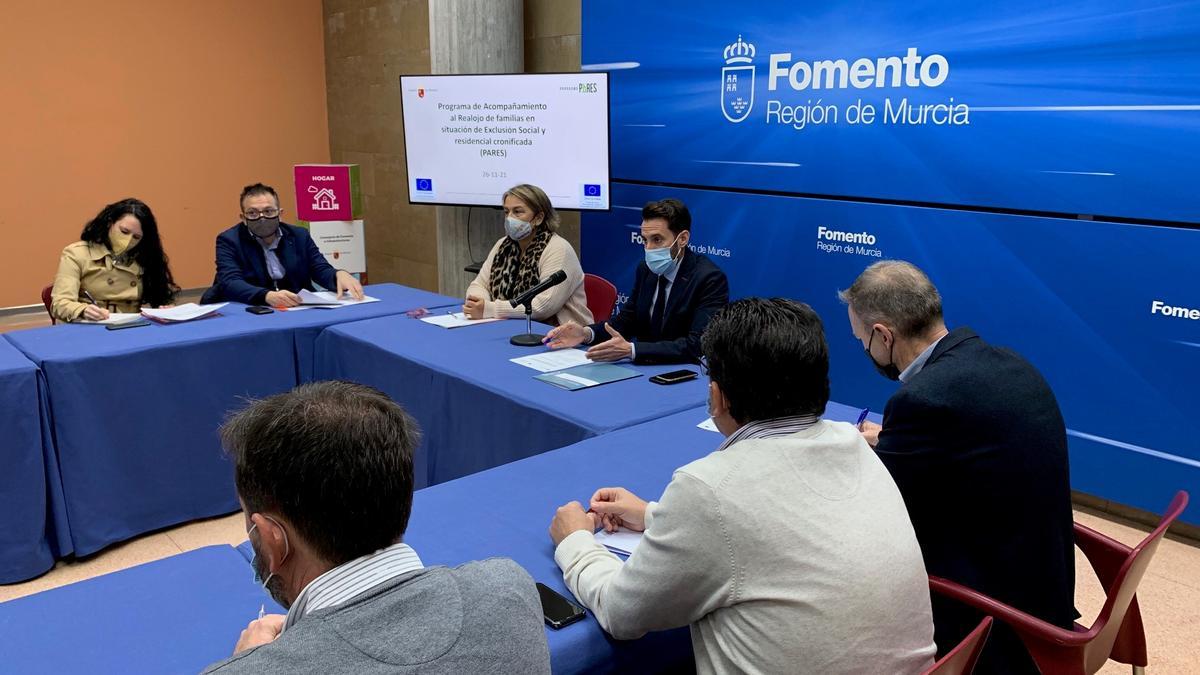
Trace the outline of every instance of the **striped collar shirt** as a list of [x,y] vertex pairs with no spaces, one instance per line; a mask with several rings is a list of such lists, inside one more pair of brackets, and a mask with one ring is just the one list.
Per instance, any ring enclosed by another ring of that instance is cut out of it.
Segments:
[[791,435],[810,428],[821,420],[819,415],[801,415],[799,416],[789,416],[753,422],[746,424],[730,435],[717,450],[724,450],[741,441],[751,439],[774,438]]
[[355,559],[322,574],[308,584],[301,592],[287,614],[284,630],[291,627],[309,613],[343,604],[380,585],[405,574],[424,569],[424,565],[414,550],[405,543],[397,543],[375,553]]

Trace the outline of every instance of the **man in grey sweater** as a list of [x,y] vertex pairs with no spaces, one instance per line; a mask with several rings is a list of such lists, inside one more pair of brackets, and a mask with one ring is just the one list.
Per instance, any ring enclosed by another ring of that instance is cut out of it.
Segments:
[[[819,317],[806,305],[789,300],[749,298],[731,304],[714,316],[701,341],[710,380],[709,410],[719,430],[728,437],[719,450],[676,471],[659,502],[645,502],[622,488],[602,488],[593,495],[588,513],[575,501],[560,508],[550,527],[556,558],[569,588],[615,639],[632,639],[651,631],[689,625],[698,673],[918,673],[932,664],[935,649],[927,580],[920,551],[902,499],[888,472],[853,425],[820,420],[829,397],[828,350]],[[644,531],[643,540],[625,563],[595,541],[592,522],[596,517],[610,530],[618,526]]]
[[511,560],[491,559],[451,568],[425,568],[416,552],[401,541],[412,508],[413,454],[419,435],[414,421],[395,403],[376,389],[345,382],[320,382],[253,403],[225,424],[221,437],[235,465],[235,480],[255,555],[253,566],[268,593],[289,611],[287,615],[269,615],[251,622],[241,635],[231,658],[208,667],[206,673],[416,673],[519,672],[523,675],[550,673],[549,656],[538,593],[531,577]]

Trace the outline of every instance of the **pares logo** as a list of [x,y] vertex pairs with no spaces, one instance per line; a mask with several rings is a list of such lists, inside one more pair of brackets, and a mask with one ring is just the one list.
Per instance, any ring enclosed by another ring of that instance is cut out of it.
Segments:
[[425,92],[424,88],[418,88],[417,92],[419,98],[424,98],[425,94]]
[[740,34],[736,42],[726,47],[724,51],[725,65],[722,70],[721,97],[722,112],[728,121],[735,123],[745,120],[752,110],[754,97],[755,67],[752,62],[756,51],[754,45],[743,41]]

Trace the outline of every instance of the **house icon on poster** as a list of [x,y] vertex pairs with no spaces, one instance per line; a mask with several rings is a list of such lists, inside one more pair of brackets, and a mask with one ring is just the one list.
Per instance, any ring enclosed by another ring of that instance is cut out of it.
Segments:
[[309,191],[313,193],[313,200],[312,209],[319,211],[327,211],[338,210],[339,206],[336,199],[336,196],[332,190],[328,188],[324,188],[317,190],[314,186],[310,186]]

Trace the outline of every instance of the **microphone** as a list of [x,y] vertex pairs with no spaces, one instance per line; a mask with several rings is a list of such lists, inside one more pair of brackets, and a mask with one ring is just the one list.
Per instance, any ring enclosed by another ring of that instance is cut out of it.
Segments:
[[558,270],[548,277],[510,302],[515,307],[519,307],[525,305],[527,309],[527,313],[531,313],[532,309],[531,302],[536,296],[549,289],[565,281],[567,276],[564,270]]
[[510,343],[517,346],[541,346],[544,335],[532,334],[532,299],[546,290],[564,282],[567,277],[565,271],[559,270],[517,297],[509,301],[515,308],[524,305],[527,323],[526,333],[510,337]]

